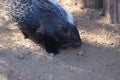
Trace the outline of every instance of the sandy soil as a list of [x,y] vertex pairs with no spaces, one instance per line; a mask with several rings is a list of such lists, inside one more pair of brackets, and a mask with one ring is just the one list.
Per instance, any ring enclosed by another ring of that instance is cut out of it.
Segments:
[[74,2],[70,3],[69,0],[63,1],[65,0],[61,0],[61,4],[62,3],[72,12],[74,17],[83,43],[81,47],[77,49],[68,48],[67,50],[61,50],[59,54],[54,57],[51,56],[46,53],[45,50],[33,42],[27,39],[25,39],[17,27],[15,23],[11,22],[7,16],[5,14],[4,10],[0,8],[0,61],[0,80],[120,80],[120,25],[111,25],[107,23],[105,18],[101,16],[101,10],[97,10],[91,9],[80,10],[79,5],[75,5]]

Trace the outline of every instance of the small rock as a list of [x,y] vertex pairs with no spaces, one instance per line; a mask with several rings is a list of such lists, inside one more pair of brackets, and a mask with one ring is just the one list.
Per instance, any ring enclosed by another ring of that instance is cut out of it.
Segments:
[[0,45],[0,48],[2,48],[2,45]]
[[78,55],[83,56],[85,54],[85,50],[84,52],[83,50],[79,52]]
[[76,1],[75,5],[77,6],[78,5]]
[[17,58],[22,60],[23,58],[24,60],[24,55],[22,53],[18,53],[14,56]]
[[81,34],[85,34],[84,30],[82,33],[81,31]]
[[102,11],[101,10],[98,14],[98,16],[104,16],[104,12]]
[[53,57],[55,56],[54,53],[50,53],[50,56]]
[[92,19],[92,15],[88,14],[86,16],[85,14],[85,18],[89,20]]
[[47,80],[53,80],[53,76],[52,75],[48,77],[50,78]]
[[110,64],[107,64],[107,66],[111,66],[114,67],[116,65],[112,63],[108,63]]
[[71,71],[77,71],[77,68],[72,66],[70,68]]
[[119,30],[114,30],[110,33],[115,33]]
[[109,44],[111,45],[112,46],[116,43],[113,42]]

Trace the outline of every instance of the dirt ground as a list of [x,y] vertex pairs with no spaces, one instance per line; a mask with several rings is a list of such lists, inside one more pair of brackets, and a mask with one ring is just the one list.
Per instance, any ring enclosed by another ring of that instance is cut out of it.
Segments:
[[7,16],[5,15],[5,11],[2,9],[0,9],[0,80],[120,80],[120,25],[111,25],[107,23],[105,18],[101,15],[101,10],[88,9],[80,10],[79,5],[74,4],[74,2],[70,3],[69,0],[63,1],[65,0],[61,0],[61,4],[62,3],[71,11],[73,15],[83,43],[81,47],[77,49],[68,48],[67,50],[61,50],[59,54],[54,57],[51,56],[46,53],[45,50],[33,42],[27,39],[25,39],[17,27],[15,23],[11,22]]

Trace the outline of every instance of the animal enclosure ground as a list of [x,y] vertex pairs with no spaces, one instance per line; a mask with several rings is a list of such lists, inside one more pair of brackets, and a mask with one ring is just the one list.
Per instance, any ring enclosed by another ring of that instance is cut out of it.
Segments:
[[23,36],[17,27],[16,25],[17,24],[10,21],[5,14],[5,12],[1,7],[0,10],[0,80],[119,80],[120,78],[120,29],[120,25],[113,25],[107,24],[106,19],[102,16],[101,15],[101,10],[88,9],[82,10],[79,9],[79,6],[69,2],[69,0],[63,1],[65,0],[61,0],[61,4],[62,3],[71,10],[75,19],[79,33],[83,42],[81,47],[77,49],[75,49],[69,48],[65,50],[61,50],[59,54],[54,57],[49,56],[40,46],[29,40],[24,38]]

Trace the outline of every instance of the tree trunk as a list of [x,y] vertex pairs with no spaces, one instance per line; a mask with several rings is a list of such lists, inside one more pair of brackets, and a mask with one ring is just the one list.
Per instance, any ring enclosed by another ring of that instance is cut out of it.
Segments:
[[102,8],[103,8],[103,0],[94,0],[95,2],[95,8],[99,9]]
[[120,3],[120,1],[116,0],[106,0],[105,3],[106,4],[105,9],[106,9],[105,12],[106,10],[106,15],[109,22],[109,23],[113,24],[116,23],[120,23],[120,14],[118,13],[120,13],[118,9],[120,8],[120,6],[117,5]]
[[118,0],[118,22],[120,25],[120,0]]

